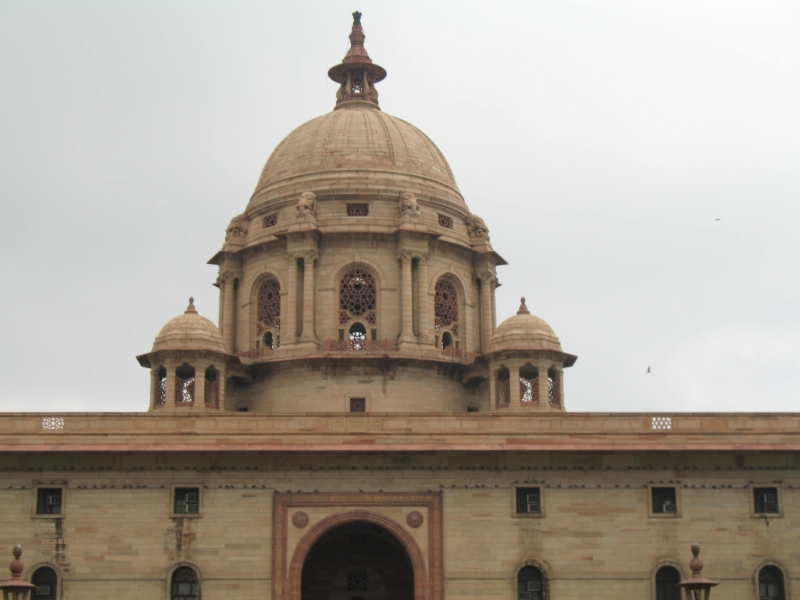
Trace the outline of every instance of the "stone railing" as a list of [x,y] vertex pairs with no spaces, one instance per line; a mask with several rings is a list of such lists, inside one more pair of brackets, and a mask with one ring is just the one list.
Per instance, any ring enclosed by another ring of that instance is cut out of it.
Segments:
[[386,339],[382,340],[332,340],[328,339],[318,349],[323,352],[381,352],[396,351],[399,349]]

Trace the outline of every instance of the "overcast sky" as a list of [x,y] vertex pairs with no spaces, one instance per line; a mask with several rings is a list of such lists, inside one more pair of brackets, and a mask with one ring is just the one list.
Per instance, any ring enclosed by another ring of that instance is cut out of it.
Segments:
[[201,314],[217,321],[216,269],[205,262],[220,248],[229,219],[243,211],[271,150],[297,125],[333,109],[335,88],[325,73],[345,55],[353,9],[363,11],[367,50],[389,75],[379,86],[382,109],[426,131],[448,158],[467,204],[489,224],[494,247],[510,264],[499,269],[498,321],[513,315],[523,294],[531,311],[549,321],[578,363],[565,373],[566,406],[571,411],[795,411],[800,407],[800,3],[794,1],[606,1],[528,0],[519,2],[330,0],[298,1],[0,1],[0,264],[2,331],[0,350],[0,411],[138,411],[147,409],[149,378],[134,356],[148,351],[162,324],[183,311],[191,294]]

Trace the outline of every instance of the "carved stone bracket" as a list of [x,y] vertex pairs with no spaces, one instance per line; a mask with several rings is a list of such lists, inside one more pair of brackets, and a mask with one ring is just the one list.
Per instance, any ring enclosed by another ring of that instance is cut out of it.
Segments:
[[312,192],[308,191],[301,194],[296,207],[296,217],[299,219],[312,218],[312,219],[316,217],[316,195]]
[[400,196],[399,207],[400,216],[405,217],[418,218],[420,215],[420,209],[415,195],[410,192],[405,192]]

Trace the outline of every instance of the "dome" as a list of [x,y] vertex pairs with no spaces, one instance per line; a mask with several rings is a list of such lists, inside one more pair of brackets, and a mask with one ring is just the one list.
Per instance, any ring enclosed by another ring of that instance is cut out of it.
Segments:
[[251,201],[251,207],[273,199],[296,196],[305,191],[312,191],[321,197],[328,193],[342,194],[375,193],[379,190],[399,193],[409,191],[421,196],[438,197],[466,207],[450,167],[440,150],[425,134],[411,124],[364,103],[351,103],[300,126],[288,135],[276,148],[266,163]]
[[190,298],[190,303],[185,313],[173,318],[164,326],[156,337],[152,348],[153,352],[170,349],[202,349],[225,353],[226,351],[220,331],[211,321],[199,315],[193,304],[193,298]]
[[518,313],[500,324],[493,335],[490,347],[490,352],[514,349],[542,349],[562,351],[559,339],[550,325],[542,319],[530,314],[525,304],[525,298],[521,298],[522,302]]

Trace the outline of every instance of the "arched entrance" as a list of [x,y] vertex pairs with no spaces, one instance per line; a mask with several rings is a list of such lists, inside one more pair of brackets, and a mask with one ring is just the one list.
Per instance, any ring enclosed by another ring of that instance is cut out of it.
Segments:
[[358,521],[341,524],[328,530],[312,545],[303,564],[301,583],[301,600],[414,600],[414,572],[411,559],[400,541],[385,528],[376,523]]

